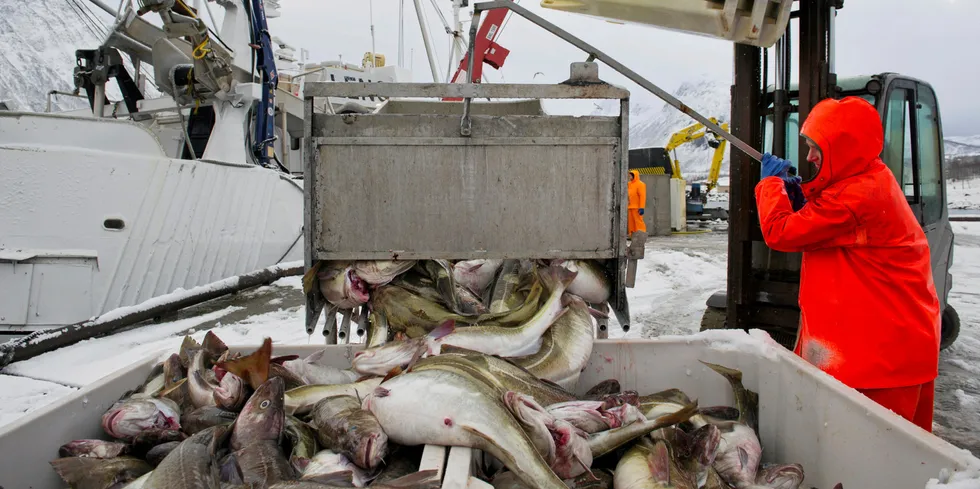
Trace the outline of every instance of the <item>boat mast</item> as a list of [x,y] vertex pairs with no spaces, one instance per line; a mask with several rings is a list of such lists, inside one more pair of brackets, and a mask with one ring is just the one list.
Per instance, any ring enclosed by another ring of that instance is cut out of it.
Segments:
[[415,9],[422,33],[425,48],[431,72],[432,80],[435,84],[439,82],[438,69],[436,64],[435,55],[432,48],[431,41],[427,25],[423,16],[423,9],[420,0],[414,0]]
[[399,0],[398,47],[398,66],[405,69],[404,64],[404,6],[405,0]]

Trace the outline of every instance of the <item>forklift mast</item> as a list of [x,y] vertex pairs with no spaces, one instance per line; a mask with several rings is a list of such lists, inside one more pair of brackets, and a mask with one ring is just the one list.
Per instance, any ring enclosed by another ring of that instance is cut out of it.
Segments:
[[[798,161],[805,161],[806,145],[796,145],[799,154],[786,155],[787,117],[791,111],[798,110],[801,122],[818,102],[833,95],[837,83],[833,56],[834,18],[837,10],[843,7],[843,0],[801,0],[797,11],[792,12],[790,24],[775,47],[775,89],[771,98],[765,96],[769,61],[768,52],[759,47],[736,42],[734,49],[734,81],[731,94],[731,134],[755,147],[763,148],[763,124],[766,115],[772,115],[772,154]],[[754,188],[760,179],[760,163],[736,148],[731,153],[729,236],[729,256],[727,298],[727,328],[742,329],[758,328],[765,330],[778,341],[792,348],[800,318],[798,302],[801,254],[773,251],[764,244],[755,203]],[[799,97],[797,108],[791,105],[788,95],[792,61],[791,37],[793,19],[797,21],[799,34]],[[812,176],[810,165],[799,165],[799,174],[805,181]]]

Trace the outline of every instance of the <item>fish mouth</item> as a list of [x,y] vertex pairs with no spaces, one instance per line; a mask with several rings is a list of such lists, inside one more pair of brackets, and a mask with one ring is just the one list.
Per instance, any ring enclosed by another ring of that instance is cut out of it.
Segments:
[[105,427],[110,433],[109,434],[113,436],[119,437],[116,429],[116,425],[119,421],[123,414],[122,409],[117,410],[106,420]]
[[366,303],[369,299],[369,287],[367,282],[360,278],[357,274],[350,270],[348,274],[347,278],[350,283],[350,288],[353,294],[353,299],[361,303]]

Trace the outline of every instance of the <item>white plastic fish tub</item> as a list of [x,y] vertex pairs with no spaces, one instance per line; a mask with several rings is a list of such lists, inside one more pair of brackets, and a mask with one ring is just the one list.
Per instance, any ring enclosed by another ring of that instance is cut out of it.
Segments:
[[[968,453],[921,429],[852,390],[778,346],[762,332],[712,331],[690,336],[640,340],[597,340],[590,361],[579,380],[578,391],[583,392],[602,380],[618,378],[624,390],[633,389],[645,394],[676,387],[681,389],[703,406],[734,405],[729,383],[697,361],[702,360],[743,370],[743,385],[759,394],[759,424],[764,462],[801,463],[805,470],[804,488],[830,489],[840,481],[845,489],[891,488],[924,488],[930,480],[938,478],[942,469],[980,474],[980,461]],[[65,487],[47,462],[58,457],[58,448],[69,440],[102,437],[101,414],[124,393],[143,382],[154,364],[169,352],[126,366],[111,375],[0,429],[0,487],[7,489],[41,489]],[[470,475],[475,450],[426,446],[421,469],[438,468],[443,475],[443,489],[490,487]],[[339,345],[328,347],[336,353],[328,357],[331,364],[346,369],[360,345]],[[275,345],[274,355],[308,355],[323,346]],[[254,351],[259,345],[231,347],[238,351]],[[976,484],[955,487],[980,487],[980,475],[976,475]]]

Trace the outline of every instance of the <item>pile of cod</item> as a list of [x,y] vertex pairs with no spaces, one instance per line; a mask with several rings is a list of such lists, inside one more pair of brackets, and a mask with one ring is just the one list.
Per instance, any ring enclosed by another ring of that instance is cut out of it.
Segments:
[[[608,299],[608,285],[599,266],[591,262],[490,261],[449,264],[384,262],[313,269],[322,293],[336,305],[331,280],[342,295],[363,287],[350,275],[367,266],[373,285],[369,347],[355,354],[349,369],[341,369],[323,350],[307,357],[273,357],[271,339],[250,355],[234,354],[210,331],[200,344],[188,336],[179,350],[155,368],[144,384],[117,401],[102,417],[102,427],[112,440],[76,440],[63,445],[52,466],[72,488],[327,488],[332,487],[439,488],[439,472],[420,469],[423,445],[472,447],[487,454],[476,475],[497,488],[596,489],[683,488],[698,489],[759,488],[798,489],[804,473],[800,465],[760,465],[762,449],[757,434],[757,395],[742,386],[740,371],[705,363],[731,382],[737,407],[700,407],[677,388],[646,395],[626,390],[614,379],[603,381],[583,395],[572,394],[590,357],[594,334],[593,307]],[[488,310],[453,311],[445,295],[461,298],[460,284]],[[386,296],[409,297],[407,305]]]

